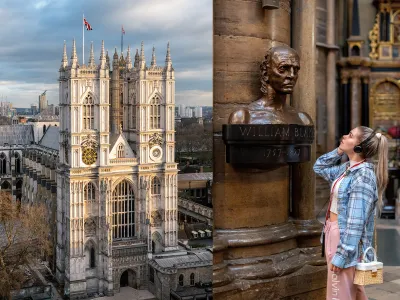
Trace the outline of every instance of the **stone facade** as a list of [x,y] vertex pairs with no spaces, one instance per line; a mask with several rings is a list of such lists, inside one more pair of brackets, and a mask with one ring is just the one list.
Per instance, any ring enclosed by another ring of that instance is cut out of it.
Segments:
[[24,182],[23,180],[24,176],[23,154],[27,147],[29,145],[34,142],[34,134],[32,126],[18,125],[4,125],[0,127],[0,182],[0,188],[3,190],[9,191],[13,194],[13,199],[20,201],[22,200],[22,193]]
[[[166,252],[177,250],[177,166],[174,161],[174,73],[168,46],[165,67],[156,67],[154,48],[151,66],[146,66],[143,45],[132,66],[129,48],[126,59],[115,52],[112,62],[113,71],[110,73],[110,64],[102,43],[100,63],[95,64],[92,46],[88,65],[79,65],[74,41],[71,60],[68,64],[65,45],[60,74],[60,106],[59,163],[56,171],[57,193],[57,259],[56,274],[58,281],[65,285],[65,292],[72,298],[81,298],[93,293],[112,294],[118,291],[121,285],[129,285],[135,288],[145,288],[147,284],[147,264],[154,251]],[[121,96],[124,109],[121,117]]]

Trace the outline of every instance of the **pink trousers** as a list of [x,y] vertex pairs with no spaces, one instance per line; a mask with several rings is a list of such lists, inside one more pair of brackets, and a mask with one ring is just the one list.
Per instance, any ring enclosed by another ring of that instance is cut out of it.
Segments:
[[325,253],[328,267],[327,286],[327,291],[326,300],[368,300],[363,286],[355,285],[353,281],[355,273],[355,267],[351,267],[339,270],[340,272],[335,273],[330,270],[330,263],[337,249],[340,239],[340,235],[337,221],[332,222],[328,220],[325,227]]

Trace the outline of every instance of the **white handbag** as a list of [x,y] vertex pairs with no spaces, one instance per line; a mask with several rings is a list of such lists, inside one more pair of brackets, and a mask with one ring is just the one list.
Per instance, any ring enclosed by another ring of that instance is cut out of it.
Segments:
[[[356,268],[354,279],[354,284],[361,285],[366,286],[364,285],[379,284],[383,283],[383,263],[377,261],[376,251],[373,247],[369,247],[364,251],[361,262],[357,263]],[[374,255],[374,260],[367,263],[366,256],[367,252],[372,250]]]

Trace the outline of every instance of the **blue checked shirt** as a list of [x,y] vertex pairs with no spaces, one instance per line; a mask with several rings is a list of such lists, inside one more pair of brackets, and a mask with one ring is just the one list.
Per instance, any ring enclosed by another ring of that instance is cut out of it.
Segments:
[[[369,162],[365,162],[347,171],[347,175],[344,177],[339,186],[338,197],[338,225],[340,233],[340,241],[335,254],[332,259],[331,263],[340,268],[346,268],[355,266],[362,253],[359,246],[361,240],[363,251],[371,245],[374,227],[374,211],[378,198],[376,178],[373,164]],[[342,156],[337,153],[338,149],[325,154],[318,158],[314,166],[314,171],[326,180],[331,184],[347,170],[349,163],[337,165]],[[370,250],[367,255],[368,260],[374,259]]]

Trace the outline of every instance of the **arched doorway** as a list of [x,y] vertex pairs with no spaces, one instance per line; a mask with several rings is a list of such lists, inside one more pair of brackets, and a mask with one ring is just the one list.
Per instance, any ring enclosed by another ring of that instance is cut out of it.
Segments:
[[120,287],[127,287],[127,286],[137,289],[136,278],[136,274],[133,270],[129,269],[127,269],[121,274],[120,283]]
[[152,253],[154,254],[161,253],[163,249],[163,244],[162,237],[159,232],[155,231],[152,235]]

